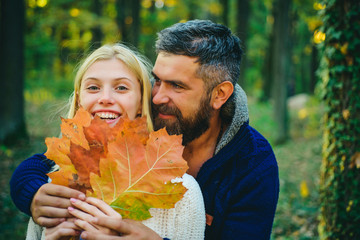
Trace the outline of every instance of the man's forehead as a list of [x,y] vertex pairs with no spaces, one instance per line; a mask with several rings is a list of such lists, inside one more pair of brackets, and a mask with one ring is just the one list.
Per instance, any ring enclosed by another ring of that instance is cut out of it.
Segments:
[[200,65],[197,61],[197,58],[184,55],[179,55],[168,53],[159,53],[155,62],[153,70],[156,75],[157,68],[161,68],[162,72],[164,70],[168,71],[173,70],[182,72],[184,71],[188,72],[189,71],[196,71],[197,69]]
[[155,79],[158,79],[162,81],[169,81],[178,83],[182,83],[188,85],[198,84],[198,81],[204,82],[198,75],[198,71],[200,64],[196,60],[196,58],[183,55],[167,54],[159,54],[155,63],[152,73]]

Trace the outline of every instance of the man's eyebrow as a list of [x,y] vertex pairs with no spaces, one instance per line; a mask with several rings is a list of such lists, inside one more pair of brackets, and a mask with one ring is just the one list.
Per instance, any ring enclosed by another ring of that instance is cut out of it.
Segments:
[[151,72],[152,76],[157,80],[159,80],[159,78],[152,70]]
[[[177,80],[162,80],[160,81],[171,84],[175,84],[183,87],[184,88],[189,88],[189,86],[181,81]],[[152,71],[151,72],[151,73],[155,80],[160,80],[160,78]]]

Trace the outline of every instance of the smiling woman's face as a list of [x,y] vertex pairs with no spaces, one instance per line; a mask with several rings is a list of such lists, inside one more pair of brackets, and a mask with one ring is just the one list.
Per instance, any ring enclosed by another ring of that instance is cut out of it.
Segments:
[[121,61],[115,58],[105,60],[99,60],[93,63],[88,69],[83,76],[79,95],[80,105],[94,116],[97,115],[108,123],[113,125],[122,117],[126,116],[132,120],[138,116],[141,112],[141,89],[139,81],[131,70]]

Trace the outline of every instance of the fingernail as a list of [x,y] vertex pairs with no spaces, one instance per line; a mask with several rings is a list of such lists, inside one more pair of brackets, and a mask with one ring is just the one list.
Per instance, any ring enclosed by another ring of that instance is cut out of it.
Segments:
[[87,199],[86,198],[85,194],[80,194],[79,197],[79,199],[83,200]]
[[75,209],[72,207],[68,207],[69,212],[70,211],[73,211]]
[[74,198],[70,198],[71,203],[76,203],[77,201],[78,200]]
[[81,237],[81,238],[86,239],[87,235],[87,233],[86,232],[82,232]]

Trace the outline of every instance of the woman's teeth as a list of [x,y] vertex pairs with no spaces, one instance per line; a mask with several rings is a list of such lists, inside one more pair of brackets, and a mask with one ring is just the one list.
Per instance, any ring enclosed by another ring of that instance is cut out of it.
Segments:
[[96,115],[100,117],[102,119],[114,119],[120,116],[119,115],[119,114],[112,113],[106,112],[99,112],[94,115]]

